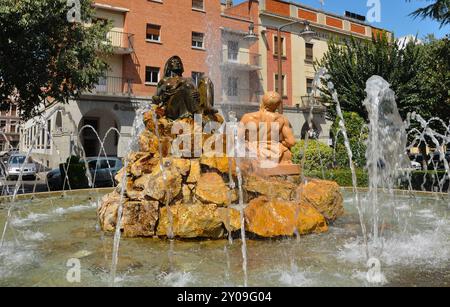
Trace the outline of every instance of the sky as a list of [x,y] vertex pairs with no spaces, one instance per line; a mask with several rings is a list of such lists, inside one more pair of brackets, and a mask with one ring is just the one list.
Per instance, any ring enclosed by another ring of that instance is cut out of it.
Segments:
[[[381,21],[371,22],[373,26],[389,30],[394,32],[396,38],[402,37],[408,35],[418,35],[419,38],[423,38],[428,34],[433,33],[437,38],[441,38],[450,32],[450,25],[445,26],[440,29],[438,23],[429,19],[422,20],[419,18],[415,19],[407,15],[412,12],[431,3],[424,0],[412,0],[410,3],[405,0],[378,0],[381,6],[380,15]],[[365,16],[367,15],[372,6],[367,5],[368,2],[376,2],[372,0],[297,0],[293,0],[296,2],[313,7],[318,8],[343,16],[346,10]],[[234,0],[235,4],[243,2],[246,0]],[[324,3],[323,7],[320,2]]]

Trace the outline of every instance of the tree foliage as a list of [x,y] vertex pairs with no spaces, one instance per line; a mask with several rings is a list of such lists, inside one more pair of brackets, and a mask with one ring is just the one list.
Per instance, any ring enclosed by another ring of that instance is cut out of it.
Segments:
[[298,164],[302,164],[303,158],[306,154],[304,166],[305,170],[318,170],[325,169],[329,167],[333,158],[333,152],[332,148],[325,144],[317,140],[309,139],[307,142],[306,152],[305,149],[305,140],[300,141],[292,148],[293,160],[292,158],[293,163]]
[[[368,128],[364,119],[354,112],[343,112],[346,130],[353,156],[353,161],[357,168],[364,168],[366,165],[366,142],[368,138]],[[345,142],[339,123],[340,119],[337,117],[331,128],[331,134],[335,143],[335,165],[339,168],[348,168],[350,164],[347,151],[345,146]]]
[[[411,13],[410,15],[416,18],[419,17],[423,19],[430,18],[440,22],[441,26],[442,27],[446,25],[450,24],[450,11],[449,13],[450,5],[450,0],[427,0],[428,2],[432,1],[435,2],[423,8],[421,8]],[[409,2],[412,0],[408,0]]]
[[[367,80],[374,75],[379,75],[389,82],[396,95],[396,99],[401,116],[405,119],[409,112],[416,112],[426,119],[435,116],[439,116],[447,122],[450,118],[449,85],[449,62],[450,47],[448,37],[441,40],[429,39],[421,45],[414,41],[409,41],[402,45],[397,42],[390,42],[386,36],[381,38],[375,38],[371,41],[365,41],[353,38],[343,44],[335,42],[330,43],[329,49],[321,61],[316,62],[316,67],[325,67],[328,71],[338,93],[342,109],[349,112],[355,112],[367,121],[367,114],[363,102],[366,97],[365,89]],[[328,115],[333,121],[336,117],[335,104],[328,90],[324,89],[324,98],[330,106]]]
[[81,6],[81,17],[84,22],[74,23],[69,22],[67,16],[70,8],[67,4],[67,0],[1,0],[0,5],[0,103],[2,108],[9,108],[9,104],[14,101],[18,104],[22,117],[26,119],[37,115],[43,106],[55,102],[66,102],[70,99],[77,98],[82,91],[91,90],[98,81],[100,77],[104,76],[108,67],[103,57],[111,51],[111,46],[105,40],[109,25],[100,23],[86,24],[93,17],[92,0],[80,0]]

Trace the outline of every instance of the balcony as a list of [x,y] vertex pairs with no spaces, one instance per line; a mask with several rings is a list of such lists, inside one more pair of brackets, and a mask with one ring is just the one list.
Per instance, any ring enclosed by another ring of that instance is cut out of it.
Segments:
[[224,49],[222,53],[222,66],[232,69],[244,71],[254,71],[262,69],[261,62],[261,55],[256,53],[252,53],[243,51],[236,51],[228,49]]
[[222,103],[228,104],[227,103],[235,104],[237,103],[252,104],[259,104],[260,100],[262,96],[262,91],[245,89],[237,88],[225,88],[224,90],[223,88]]
[[134,43],[134,34],[127,33],[118,31],[111,31],[107,33],[107,38],[108,40],[112,45],[114,49],[114,53],[116,54],[123,55],[130,54],[134,52],[133,41]]
[[108,77],[101,78],[98,83],[90,93],[84,93],[87,95],[112,96],[130,96],[133,94],[132,87],[132,79],[125,79],[120,77],[106,76]]

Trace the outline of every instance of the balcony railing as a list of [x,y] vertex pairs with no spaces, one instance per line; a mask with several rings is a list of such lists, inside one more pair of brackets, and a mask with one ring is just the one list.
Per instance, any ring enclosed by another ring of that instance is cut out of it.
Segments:
[[313,97],[315,96],[302,96],[301,98],[301,102],[299,106],[301,108],[305,108],[310,109],[311,107],[316,108],[323,108],[327,107],[323,104],[323,101],[321,97],[319,96]]
[[260,99],[263,96],[262,91],[258,90],[254,90],[238,88],[224,88],[223,91],[223,102],[227,102],[232,103],[236,102],[255,103],[259,103]]
[[238,69],[247,70],[258,70],[262,69],[261,64],[261,55],[256,53],[252,53],[243,51],[237,51],[228,49],[224,49],[222,53],[222,64],[230,66]]
[[116,53],[123,54],[129,54],[133,52],[134,50],[133,44],[134,40],[134,34],[127,33],[118,31],[111,31],[107,33],[107,38],[114,48]]
[[91,94],[100,95],[110,95],[117,96],[115,95],[124,96],[131,96],[133,92],[132,89],[132,79],[125,79],[120,77],[106,76],[108,77],[101,78],[98,83],[95,87],[91,92]]

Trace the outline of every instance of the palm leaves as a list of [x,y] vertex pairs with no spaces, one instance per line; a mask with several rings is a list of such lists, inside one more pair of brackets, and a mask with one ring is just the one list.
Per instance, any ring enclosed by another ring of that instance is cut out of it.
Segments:
[[[450,23],[450,14],[449,10],[450,6],[450,0],[434,0],[434,3],[427,6],[419,9],[409,14],[415,18],[421,17],[422,19],[429,18],[433,19],[441,23],[440,27],[442,27]],[[432,1],[428,0],[426,1]],[[410,1],[412,0],[407,0]]]

